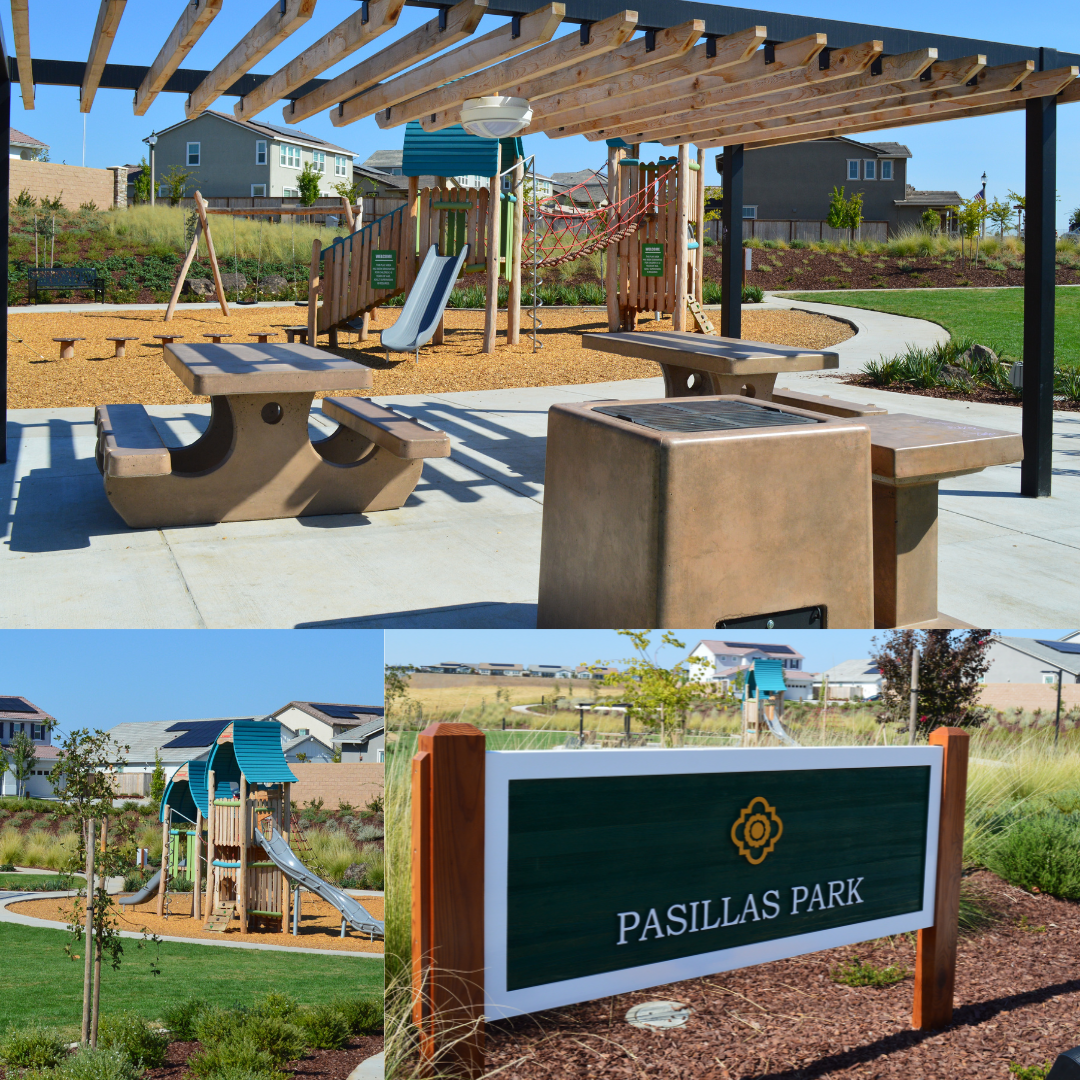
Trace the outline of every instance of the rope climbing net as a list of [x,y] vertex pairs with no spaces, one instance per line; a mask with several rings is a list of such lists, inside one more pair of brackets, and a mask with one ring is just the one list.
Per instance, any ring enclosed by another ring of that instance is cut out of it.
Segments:
[[534,254],[536,267],[549,267],[586,256],[630,236],[652,215],[657,214],[670,204],[674,185],[667,182],[674,173],[674,163],[664,163],[641,171],[639,180],[631,185],[631,192],[611,204],[608,200],[608,180],[606,167],[591,172],[588,177],[577,184],[556,194],[537,199],[534,207],[530,199],[525,203],[526,235],[524,239],[523,261],[532,263]]

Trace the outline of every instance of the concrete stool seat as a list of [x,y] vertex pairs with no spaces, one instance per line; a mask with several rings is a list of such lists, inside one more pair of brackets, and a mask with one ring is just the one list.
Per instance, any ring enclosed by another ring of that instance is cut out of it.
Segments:
[[858,423],[870,429],[873,493],[874,619],[876,628],[912,627],[951,628],[966,626],[938,612],[938,482],[943,479],[978,472],[987,467],[1017,462],[1023,459],[1022,437],[1018,434],[971,425],[904,414],[860,416]]
[[61,344],[60,355],[60,359],[69,359],[74,357],[74,342],[86,339],[82,337],[54,337],[53,340]]
[[105,339],[114,342],[115,346],[114,357],[123,358],[126,356],[126,343],[130,341],[135,341],[140,340],[136,337],[110,336]]
[[205,333],[201,336],[210,339],[211,343],[220,344],[223,338],[229,338],[233,336],[232,334],[212,333]]
[[154,334],[153,337],[160,340],[161,345],[164,346],[181,339],[183,335]]
[[308,328],[305,324],[300,326],[292,326],[284,328],[288,343],[298,342],[303,344],[307,344],[308,332]]
[[258,343],[267,343],[269,338],[279,336],[277,332],[251,332],[247,335],[256,339]]

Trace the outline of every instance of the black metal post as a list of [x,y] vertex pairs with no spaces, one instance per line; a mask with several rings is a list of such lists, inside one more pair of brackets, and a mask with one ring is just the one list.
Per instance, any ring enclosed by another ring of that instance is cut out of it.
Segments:
[[[0,332],[3,342],[0,352],[0,464],[7,463],[8,356],[8,325],[7,310],[9,290],[8,285],[10,174],[9,157],[5,152],[0,163],[0,256],[0,296],[2,300],[0,307]],[[0,120],[5,131],[10,128],[11,99],[11,86],[9,66],[3,36],[3,28],[0,24],[0,59],[3,69],[0,79]]]
[[1055,723],[1055,748],[1059,742],[1062,695],[1062,691],[1063,671],[1059,669],[1057,683],[1057,697]]
[[578,706],[579,712],[579,740],[583,740],[583,718],[584,706],[580,705]]
[[1051,494],[1052,454],[1055,282],[1056,137],[1056,99],[1051,97],[1029,99],[1026,105],[1025,249],[1022,430],[1024,454],[1021,470],[1021,495],[1028,497],[1045,497]]
[[722,232],[721,295],[721,336],[741,338],[741,315],[743,272],[742,225],[743,199],[743,145],[724,146],[723,162],[721,223]]

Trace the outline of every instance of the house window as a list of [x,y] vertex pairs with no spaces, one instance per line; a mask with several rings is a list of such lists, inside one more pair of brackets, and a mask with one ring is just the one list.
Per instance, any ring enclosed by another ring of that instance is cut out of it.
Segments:
[[267,155],[267,142],[264,140],[258,140],[256,143],[256,165],[266,165],[268,160]]
[[744,219],[756,219],[758,207],[756,205],[752,206],[746,206],[744,205],[742,209],[742,215]]
[[347,177],[348,173],[349,159],[341,155],[335,155],[335,175],[339,177]]
[[31,737],[35,740],[40,740],[44,739],[45,730],[43,724],[31,724]]
[[157,193],[159,198],[162,197],[169,197],[169,190],[166,184],[159,184]]
[[876,159],[868,159],[864,161],[864,180],[877,180],[876,171]]
[[187,166],[199,166],[201,155],[201,142],[187,142]]
[[252,197],[266,197],[267,186],[264,182],[260,184],[251,184],[251,193]]
[[301,156],[300,147],[283,144],[280,147],[280,165],[284,167],[297,169],[301,168]]
[[1043,673],[1043,684],[1056,685],[1057,679],[1057,675],[1050,673]]
[[847,162],[847,180],[860,180],[859,160],[855,159],[853,160],[849,159]]
[[313,151],[312,156],[313,170],[319,173],[325,173],[325,152]]
[[893,162],[890,160],[883,160],[881,163],[881,180],[888,181],[893,179]]
[[283,188],[282,193],[283,197],[288,198],[290,197],[297,198],[299,197],[299,193],[298,189],[288,188]]
[[378,749],[376,752],[376,757],[377,763],[384,763],[385,758],[384,755],[384,749]]

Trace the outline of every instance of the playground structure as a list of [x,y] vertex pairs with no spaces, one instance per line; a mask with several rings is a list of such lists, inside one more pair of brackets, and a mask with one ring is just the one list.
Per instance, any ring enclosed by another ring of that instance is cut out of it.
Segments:
[[798,742],[788,733],[782,722],[784,693],[786,689],[781,660],[771,659],[756,659],[752,665],[744,685],[742,708],[742,723],[741,746],[759,746],[763,736],[770,734],[784,744],[790,746],[799,746]]
[[345,936],[347,924],[373,938],[383,936],[383,922],[372,917],[357,900],[325,881],[305,865],[289,845],[294,833],[291,806],[291,783],[296,780],[281,751],[279,725],[268,721],[236,720],[222,729],[206,758],[189,761],[176,771],[164,794],[159,815],[162,827],[162,869],[141,891],[122,902],[133,906],[157,894],[157,916],[170,915],[169,879],[181,874],[193,880],[191,918],[205,922],[205,930],[223,933],[236,918],[241,933],[248,933],[254,924],[287,935],[290,931],[290,893],[294,893],[291,933],[298,934],[300,886],[322,897],[342,914],[341,936]]

